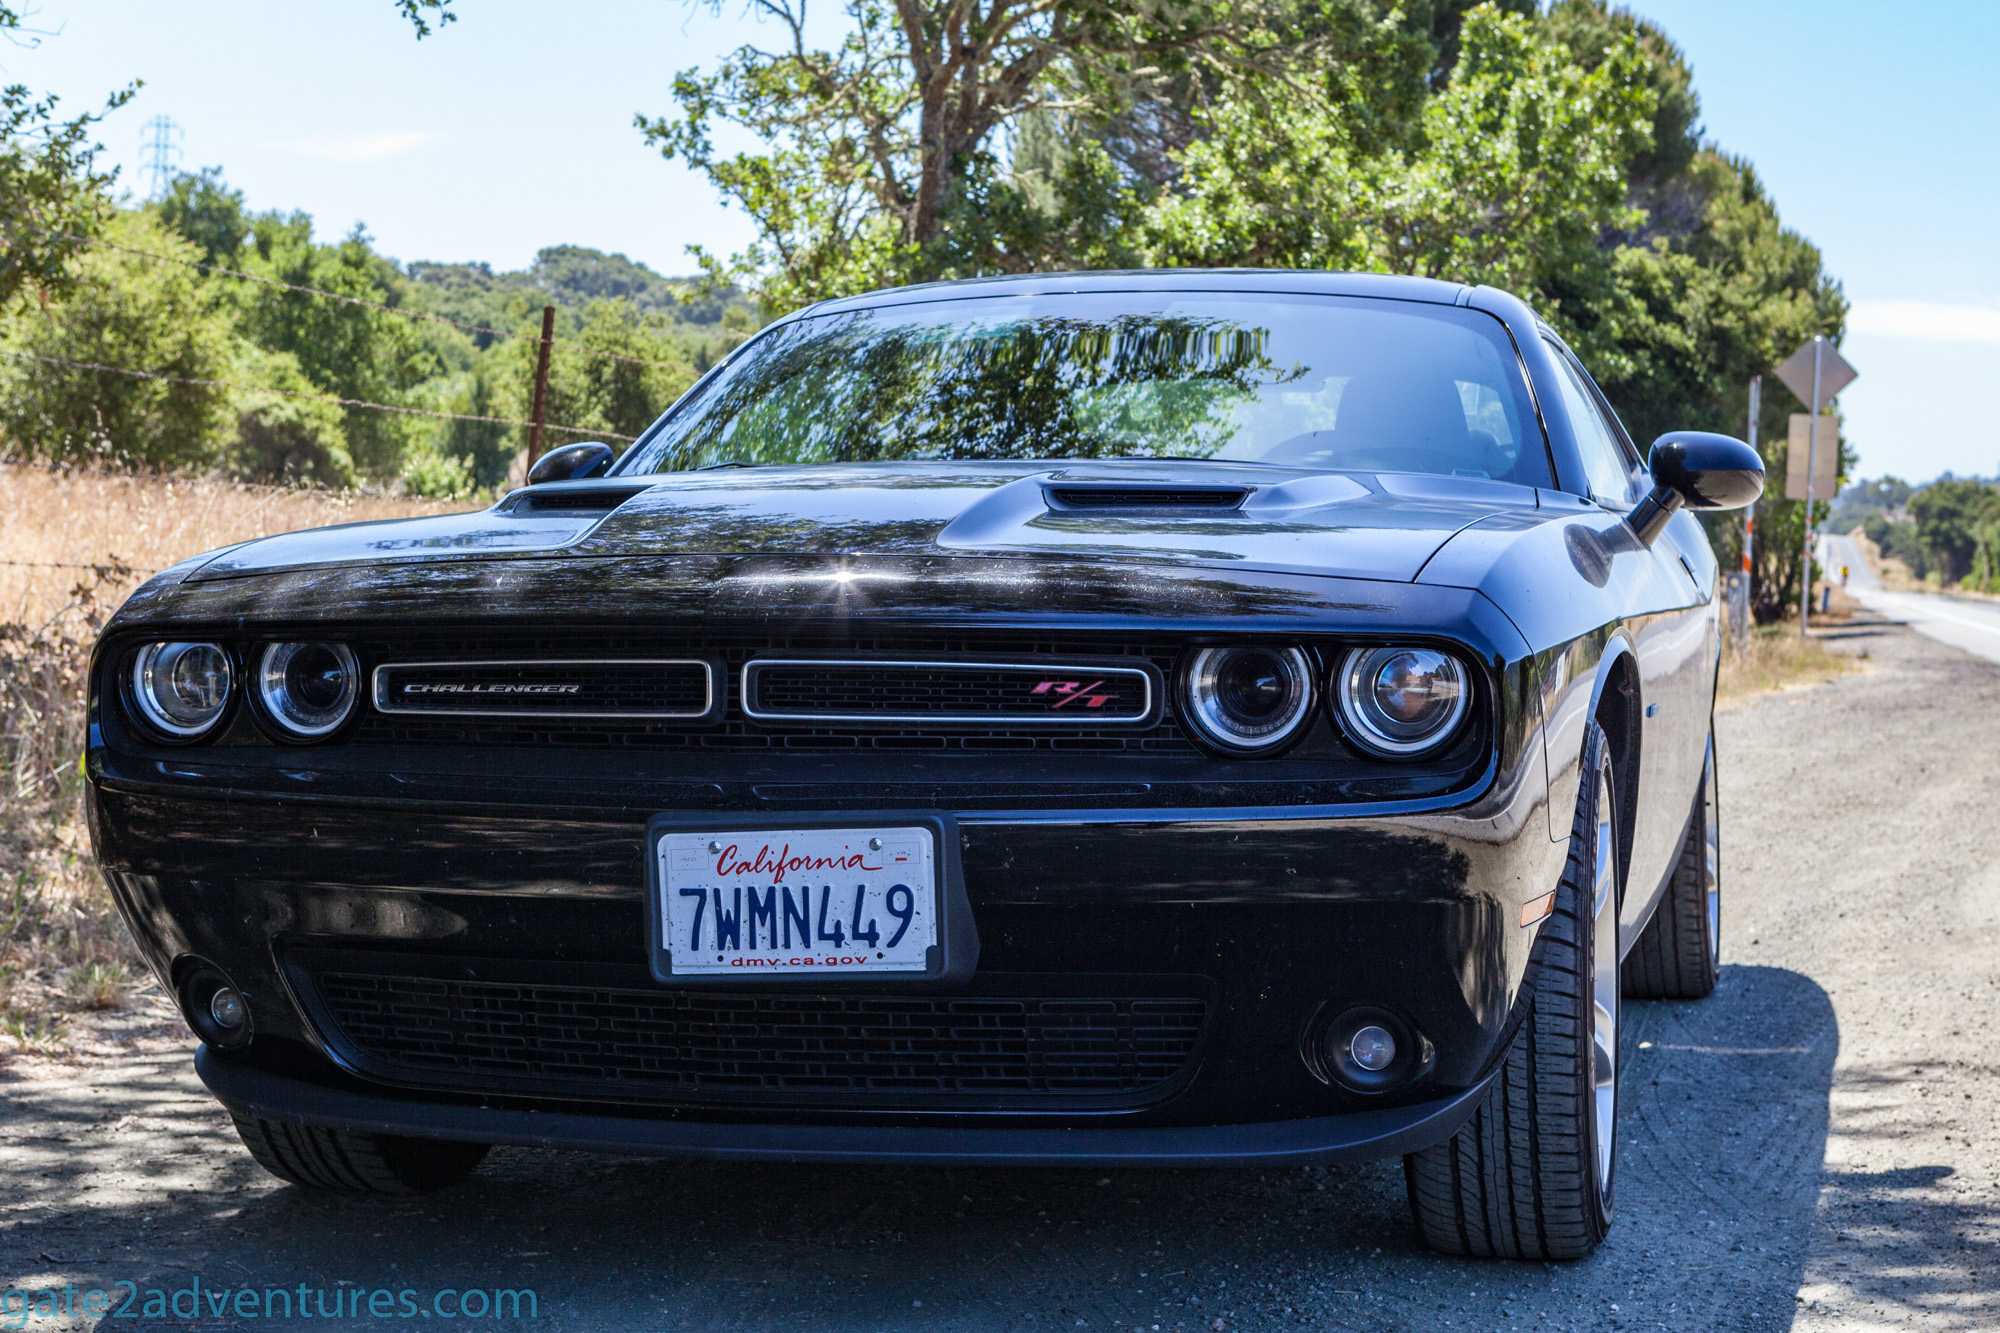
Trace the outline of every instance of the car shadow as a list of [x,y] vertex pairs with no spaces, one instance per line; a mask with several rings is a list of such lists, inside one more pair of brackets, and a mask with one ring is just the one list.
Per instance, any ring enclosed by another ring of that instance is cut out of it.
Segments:
[[[41,1214],[72,1229],[64,1245],[129,1256],[102,1268],[171,1294],[198,1278],[206,1292],[305,1286],[325,1307],[341,1291],[409,1291],[420,1306],[441,1289],[532,1291],[540,1329],[729,1328],[967,1330],[1128,1329],[1371,1329],[1494,1328],[1511,1319],[1590,1327],[1780,1329],[1791,1327],[1820,1198],[1837,1032],[1829,998],[1809,977],[1779,968],[1731,966],[1708,1001],[1627,1004],[1616,1226],[1598,1254],[1574,1265],[1457,1261],[1425,1251],[1407,1219],[1400,1165],[1258,1171],[1010,1170],[686,1163],[502,1149],[467,1183],[422,1199],[361,1200],[274,1186],[212,1125],[210,1184],[198,1192],[161,1191],[141,1205],[149,1226],[118,1246],[105,1229],[137,1221],[80,1205]],[[1861,1197],[1905,1188],[1900,1179],[1844,1175],[1826,1185]],[[1946,1235],[1954,1219],[1909,1216],[1895,1245]],[[190,1328],[188,1319],[103,1318],[101,1329]],[[1887,1266],[1897,1251],[1884,1237],[1878,1261]],[[380,1326],[364,1309],[352,1327]],[[1850,1263],[1877,1263],[1865,1245]]]

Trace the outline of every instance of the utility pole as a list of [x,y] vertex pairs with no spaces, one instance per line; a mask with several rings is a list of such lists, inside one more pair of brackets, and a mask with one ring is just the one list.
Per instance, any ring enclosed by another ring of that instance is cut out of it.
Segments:
[[542,326],[538,348],[527,457],[527,469],[532,470],[542,453],[542,440],[545,417],[547,380],[553,339],[554,322],[556,312],[554,306],[545,306],[542,313]]

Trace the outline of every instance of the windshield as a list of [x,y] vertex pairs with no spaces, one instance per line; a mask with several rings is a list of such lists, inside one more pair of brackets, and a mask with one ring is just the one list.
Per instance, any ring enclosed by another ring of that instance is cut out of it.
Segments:
[[1170,457],[1248,461],[1302,468],[1421,472],[1551,485],[1547,455],[1513,346],[1499,321],[1473,310],[1396,301],[1280,294],[1119,292],[985,297],[886,306],[802,318],[771,327],[680,405],[620,469],[625,474],[674,471],[726,463],[818,463],[916,459],[1070,459]]

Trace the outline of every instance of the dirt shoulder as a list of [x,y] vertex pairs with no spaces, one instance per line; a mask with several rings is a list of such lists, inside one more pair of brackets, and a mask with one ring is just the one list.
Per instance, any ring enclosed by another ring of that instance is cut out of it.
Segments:
[[[1826,640],[1833,651],[1868,651],[1873,670],[1749,701],[1722,716],[1725,982],[1708,1002],[1628,1006],[1617,1225],[1593,1259],[1564,1267],[1453,1262],[1420,1250],[1406,1217],[1397,1162],[1344,1171],[1002,1171],[718,1166],[500,1150],[470,1183],[426,1200],[384,1203],[309,1195],[262,1176],[193,1077],[177,1027],[154,1008],[87,1023],[92,1045],[63,1059],[0,1056],[0,1277],[16,1287],[258,1288],[533,1289],[542,1329],[1214,1330],[1483,1328],[1973,1329],[2000,1326],[2000,1213],[1994,1001],[2000,986],[2000,821],[1992,817],[1992,757],[2000,752],[2000,668],[1862,616]],[[277,1328],[265,1319],[102,1319],[77,1315],[29,1322],[33,1329]],[[381,1327],[367,1316],[318,1326]]]

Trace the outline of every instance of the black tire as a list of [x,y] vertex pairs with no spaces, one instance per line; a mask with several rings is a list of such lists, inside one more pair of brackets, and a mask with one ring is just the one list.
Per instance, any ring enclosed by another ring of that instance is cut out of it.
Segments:
[[428,1194],[464,1180],[488,1153],[488,1145],[411,1138],[256,1119],[231,1112],[241,1140],[264,1169],[280,1179],[309,1188],[383,1195]]
[[1587,1255],[1603,1240],[1612,1219],[1617,1088],[1618,973],[1616,959],[1618,876],[1615,804],[1606,736],[1593,721],[1586,736],[1580,789],[1567,860],[1552,915],[1542,925],[1526,974],[1529,1010],[1506,1052],[1504,1063],[1476,1113],[1449,1141],[1404,1158],[1409,1200],[1418,1229],[1429,1247],[1451,1255],[1532,1260],[1576,1259]]
[[1623,995],[1637,999],[1697,999],[1709,995],[1718,984],[1720,891],[1719,826],[1714,735],[1711,726],[1703,775],[1673,877],[1645,930],[1623,963]]

